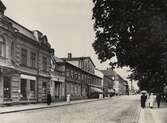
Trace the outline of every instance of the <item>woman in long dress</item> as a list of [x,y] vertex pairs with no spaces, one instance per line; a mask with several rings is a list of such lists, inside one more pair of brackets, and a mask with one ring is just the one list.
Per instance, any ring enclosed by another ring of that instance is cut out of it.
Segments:
[[152,94],[154,93],[151,93],[151,94],[148,101],[149,101],[149,104],[150,108],[153,108],[155,100],[156,97]]

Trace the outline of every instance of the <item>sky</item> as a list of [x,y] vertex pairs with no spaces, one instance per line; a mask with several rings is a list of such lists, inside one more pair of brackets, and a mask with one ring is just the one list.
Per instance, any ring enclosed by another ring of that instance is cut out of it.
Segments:
[[[109,67],[108,62],[103,63],[101,64],[99,60],[98,61],[97,56],[94,51],[92,45],[95,39],[95,33],[93,29],[92,11],[93,5],[92,0],[2,0],[2,2],[6,5],[7,9],[4,14],[17,22],[22,25],[31,30],[38,30],[42,32],[43,34],[47,35],[49,41],[51,45],[55,50],[55,55],[58,57],[67,57],[68,52],[71,52],[73,57],[75,57],[90,56],[98,69],[105,69]],[[126,68],[122,69],[119,68],[119,69],[114,70],[118,73],[125,79],[129,73],[128,73]]]

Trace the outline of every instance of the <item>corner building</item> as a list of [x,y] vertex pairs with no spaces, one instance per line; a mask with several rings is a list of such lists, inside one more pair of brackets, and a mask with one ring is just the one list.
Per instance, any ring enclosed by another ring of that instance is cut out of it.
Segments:
[[19,24],[13,20],[8,17],[4,15],[6,8],[0,0],[0,104],[21,103],[27,103],[46,102],[46,94],[50,89],[50,70],[51,66],[50,61],[51,57],[50,53],[54,52],[50,45],[48,41],[47,36],[38,31],[32,31]]

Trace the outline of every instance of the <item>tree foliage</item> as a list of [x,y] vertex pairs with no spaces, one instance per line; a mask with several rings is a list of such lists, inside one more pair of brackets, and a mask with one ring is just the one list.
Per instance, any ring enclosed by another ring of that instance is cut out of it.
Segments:
[[94,5],[93,10],[94,29],[96,33],[96,38],[93,46],[97,55],[101,62],[105,62],[106,60],[110,60],[114,57],[118,58],[116,62],[111,62],[111,66],[115,67],[116,66],[120,67],[127,66],[132,69],[131,79],[139,80],[139,87],[142,89],[153,90],[157,91],[161,89],[163,84],[166,80],[167,72],[166,74],[167,66],[167,0],[93,0]]

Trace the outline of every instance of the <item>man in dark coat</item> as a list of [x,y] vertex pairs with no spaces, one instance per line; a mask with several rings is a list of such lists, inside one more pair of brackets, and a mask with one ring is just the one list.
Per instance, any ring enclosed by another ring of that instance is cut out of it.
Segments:
[[145,93],[142,93],[141,98],[141,107],[144,108],[145,108],[145,105],[147,97]]
[[160,108],[161,98],[161,94],[159,92],[156,96],[157,107]]
[[49,91],[47,94],[47,104],[50,105],[51,103],[51,95]]

